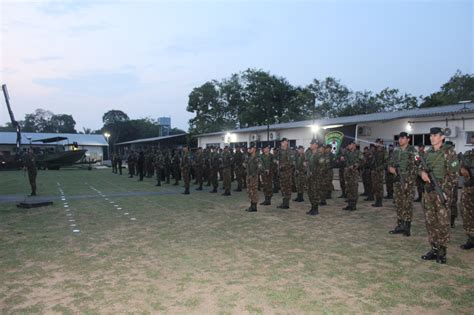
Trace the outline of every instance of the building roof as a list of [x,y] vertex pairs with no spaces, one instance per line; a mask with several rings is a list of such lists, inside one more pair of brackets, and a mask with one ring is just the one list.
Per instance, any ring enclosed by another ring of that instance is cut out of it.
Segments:
[[[22,144],[29,144],[31,139],[32,143],[39,144],[33,141],[49,138],[55,138],[62,137],[67,138],[67,140],[63,140],[55,143],[63,145],[70,144],[76,142],[82,146],[107,146],[108,144],[104,136],[100,134],[78,134],[56,133],[38,133],[22,132],[21,135],[22,136],[21,140]],[[16,144],[16,132],[0,132],[0,144]]]
[[137,143],[152,142],[154,142],[172,138],[182,136],[188,135],[185,133],[180,133],[182,134],[171,135],[167,136],[155,137],[150,138],[138,139],[130,141],[122,142],[114,144],[116,145],[120,145]]
[[[442,106],[408,110],[404,110],[392,112],[381,112],[369,114],[357,115],[332,118],[318,119],[314,120],[314,124],[323,127],[333,125],[349,125],[372,122],[385,121],[408,118],[440,116],[444,116],[463,113],[474,113],[474,103],[467,103],[463,104],[457,104]],[[300,121],[277,124],[273,124],[269,126],[269,130],[276,130],[308,127],[313,124],[313,120],[303,120],[305,121]],[[228,130],[197,135],[199,137],[216,135],[220,135],[228,132],[235,133],[240,133],[266,131],[268,126],[264,125],[232,130]]]

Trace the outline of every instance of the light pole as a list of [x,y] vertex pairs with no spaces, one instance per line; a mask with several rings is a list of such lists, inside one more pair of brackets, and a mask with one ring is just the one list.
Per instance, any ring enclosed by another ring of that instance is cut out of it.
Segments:
[[110,134],[107,132],[105,132],[104,135],[105,138],[106,136],[106,140],[108,145],[108,151],[107,149],[108,154],[108,158],[110,161],[110,147],[109,140]]

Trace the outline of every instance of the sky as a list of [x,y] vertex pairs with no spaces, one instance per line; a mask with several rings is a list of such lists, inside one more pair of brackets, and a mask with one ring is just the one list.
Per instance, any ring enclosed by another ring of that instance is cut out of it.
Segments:
[[[0,0],[0,83],[8,86],[12,108],[18,121],[39,107],[57,114],[72,114],[77,123],[76,129],[80,131],[83,127],[97,129],[102,128],[102,114],[111,109],[122,110],[133,119],[148,117],[155,119],[162,116],[171,116],[172,126],[186,130],[193,114],[186,111],[188,97],[193,88],[212,80],[220,80],[250,68],[261,69],[286,78],[295,86],[305,86],[315,78],[335,77],[352,90],[369,90],[377,92],[388,86],[417,96],[435,93],[458,69],[465,73],[473,73],[474,56],[473,27],[474,0],[420,1],[358,1],[354,0],[312,1],[161,1],[157,0],[117,1],[66,0],[62,1],[23,1]],[[2,96],[0,108],[0,126],[10,121]]]

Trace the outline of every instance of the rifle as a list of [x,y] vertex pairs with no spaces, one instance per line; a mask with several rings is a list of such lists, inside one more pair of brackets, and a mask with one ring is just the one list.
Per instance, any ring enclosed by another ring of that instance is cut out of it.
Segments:
[[[400,165],[399,154],[393,153],[394,155],[394,159],[393,157],[395,164],[396,176],[397,176],[399,180],[402,187],[402,189],[405,185],[405,184],[404,178],[400,170]],[[396,155],[396,159],[395,157]]]
[[428,166],[425,160],[422,155],[417,155],[416,158],[421,164],[423,168],[428,174],[428,175],[430,182],[431,187],[435,190],[439,197],[443,205],[446,207],[446,199],[444,194],[438,181],[434,175],[433,172]]

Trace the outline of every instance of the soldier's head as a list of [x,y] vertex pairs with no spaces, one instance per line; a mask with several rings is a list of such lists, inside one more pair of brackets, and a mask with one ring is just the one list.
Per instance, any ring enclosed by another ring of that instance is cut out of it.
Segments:
[[420,152],[424,152],[425,148],[425,145],[421,144],[418,146],[418,151]]
[[403,147],[407,146],[409,144],[410,138],[407,132],[400,132],[398,141],[399,141],[400,146]]
[[224,148],[224,150],[225,152],[229,152],[229,146],[226,145]]
[[268,154],[270,151],[270,146],[269,145],[265,145],[263,148],[263,152],[264,154]]
[[366,145],[363,150],[364,152],[368,152],[369,149]]
[[348,145],[348,150],[353,151],[355,150],[356,146],[356,145],[355,141],[351,141]]
[[188,145],[184,145],[182,148],[182,149],[184,153],[188,152],[189,148]]
[[314,151],[318,149],[319,144],[318,140],[314,139],[313,139],[310,144],[310,147],[312,151]]
[[298,147],[298,153],[300,154],[304,154],[305,151],[303,146],[301,145],[299,146]]
[[198,147],[197,150],[197,152],[202,152],[203,151],[202,147]]
[[256,146],[254,142],[251,142],[247,151],[248,151],[249,154],[252,154],[256,153]]
[[286,150],[288,147],[288,139],[286,138],[282,138],[281,143],[281,149]]
[[445,138],[444,131],[442,128],[438,127],[434,127],[430,129],[430,140],[432,145],[434,146],[438,146],[442,144]]

